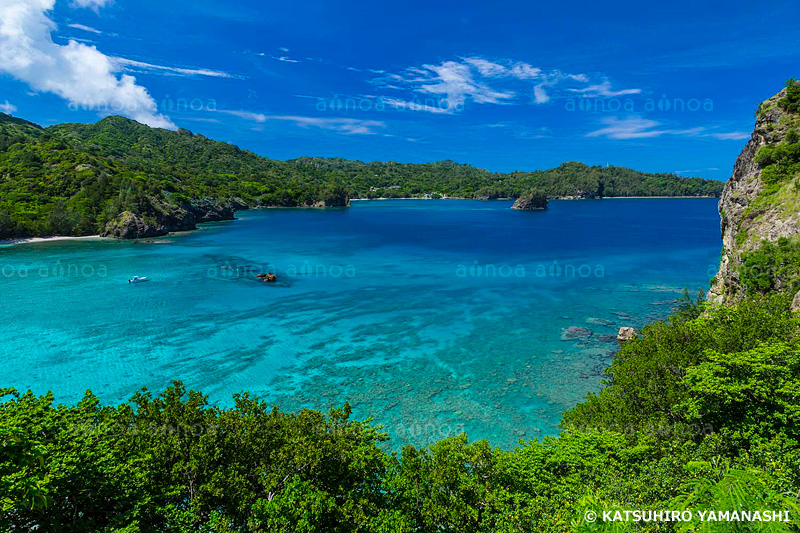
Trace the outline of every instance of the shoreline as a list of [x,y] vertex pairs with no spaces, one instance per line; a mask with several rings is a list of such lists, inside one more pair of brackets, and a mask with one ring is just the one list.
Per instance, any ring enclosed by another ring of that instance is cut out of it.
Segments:
[[61,236],[39,237],[27,237],[4,240],[0,240],[0,246],[9,246],[23,244],[29,244],[47,242],[81,240],[109,240],[109,238],[98,235],[91,235],[89,236]]
[[[26,237],[4,240],[0,240],[0,247],[48,242],[82,240],[113,240],[134,241],[142,239],[116,239],[112,237],[103,237],[99,235],[91,235],[87,236],[60,236],[38,237]],[[720,198],[715,196],[629,196],[623,197],[583,198],[553,198],[549,200],[556,201],[598,200],[633,199],[715,199]],[[354,202],[384,201],[397,200],[467,200],[484,202],[505,201],[512,201],[516,198],[499,198],[492,200],[482,200],[459,197],[444,197],[436,199],[430,198],[382,198],[354,198],[349,201]],[[339,209],[343,207],[326,208],[304,207],[258,206],[239,210],[242,211],[268,209]],[[200,229],[201,222],[196,229],[171,232],[161,237],[191,233]],[[213,221],[211,222],[227,222],[237,220],[234,218],[229,220]]]
[[[719,199],[719,196],[606,196],[601,198],[562,198],[556,197],[548,199],[553,201],[564,200],[571,201],[575,200],[634,199]],[[353,198],[350,202],[373,201],[404,200],[467,200],[487,202],[500,201],[512,201],[517,198],[498,198],[490,200],[486,199],[479,199],[459,197],[425,198],[404,197],[400,198],[389,198],[382,197],[378,198]]]

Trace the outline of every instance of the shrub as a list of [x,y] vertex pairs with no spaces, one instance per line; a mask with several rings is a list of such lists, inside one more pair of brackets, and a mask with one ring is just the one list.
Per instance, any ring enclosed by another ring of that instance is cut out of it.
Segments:
[[800,113],[800,81],[792,78],[786,82],[786,96],[780,100],[779,105],[789,112],[794,113]]
[[748,293],[765,293],[779,288],[785,291],[795,292],[799,288],[800,282],[800,242],[790,240],[786,238],[781,238],[775,243],[764,241],[761,247],[753,251],[742,253],[743,263],[739,269],[739,273],[742,284]]

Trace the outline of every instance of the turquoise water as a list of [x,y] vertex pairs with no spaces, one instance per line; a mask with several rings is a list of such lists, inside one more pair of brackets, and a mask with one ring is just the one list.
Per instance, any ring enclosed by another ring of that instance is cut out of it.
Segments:
[[[0,298],[4,312],[0,317],[0,385],[43,393],[51,389],[59,402],[73,403],[89,388],[107,403],[127,400],[141,385],[159,391],[175,378],[210,395],[211,402],[230,405],[232,393],[248,390],[289,411],[304,406],[325,409],[350,401],[358,418],[371,417],[391,434],[395,448],[406,441],[422,445],[460,431],[510,449],[517,441],[556,433],[561,412],[599,389],[602,372],[611,363],[615,332],[621,325],[639,326],[667,315],[683,287],[706,287],[717,265],[720,247],[718,216],[714,199],[609,199],[597,201],[553,201],[546,212],[515,212],[508,202],[394,200],[356,203],[348,210],[264,210],[239,213],[236,221],[204,225],[202,230],[141,243],[102,240],[45,242],[0,248]],[[263,271],[277,272],[279,284],[258,283],[254,275]],[[132,275],[148,276],[147,283],[127,284]]]

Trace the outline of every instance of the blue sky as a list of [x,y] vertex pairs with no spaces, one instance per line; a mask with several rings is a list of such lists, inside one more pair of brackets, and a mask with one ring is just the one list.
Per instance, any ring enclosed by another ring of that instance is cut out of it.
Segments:
[[61,122],[93,122],[106,114],[123,114],[155,126],[184,128],[281,160],[305,155],[412,163],[450,159],[498,171],[544,169],[569,161],[626,166],[646,171],[664,171],[726,179],[750,132],[757,103],[778,91],[790,76],[800,77],[800,5],[795,0],[762,2],[562,2],[438,2],[434,5],[363,2],[280,2],[181,0],[3,0],[0,4],[0,110],[46,125]]

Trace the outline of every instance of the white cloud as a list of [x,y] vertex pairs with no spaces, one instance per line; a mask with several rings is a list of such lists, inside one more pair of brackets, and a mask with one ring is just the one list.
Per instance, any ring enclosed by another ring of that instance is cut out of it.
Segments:
[[445,105],[449,102],[438,102],[437,105],[428,105],[417,102],[409,101],[393,98],[380,98],[383,104],[388,107],[392,107],[396,109],[401,109],[415,111],[423,111],[438,114],[451,114],[455,112],[457,108],[448,106],[442,108],[442,105]]
[[258,123],[264,123],[268,121],[282,121],[291,122],[301,127],[314,127],[339,133],[349,135],[355,134],[366,135],[371,135],[379,133],[378,130],[386,127],[386,123],[379,121],[354,119],[352,118],[325,118],[300,116],[270,115],[246,111],[234,110],[220,110],[219,112],[235,116],[244,119],[254,121]]
[[[53,42],[51,34],[57,27],[48,16],[54,5],[55,0],[3,0],[0,8],[0,70],[27,84],[34,90],[56,94],[74,105],[94,109],[106,106],[119,107],[131,118],[154,127],[175,128],[169,118],[158,113],[157,104],[144,87],[137,85],[134,77],[123,74],[118,77],[113,60],[93,47],[70,40],[67,45],[59,45]],[[99,7],[108,2],[81,0],[80,7]]]
[[603,137],[620,140],[660,137],[664,135],[674,135],[717,139],[722,140],[737,140],[749,138],[751,134],[744,132],[720,132],[714,131],[715,127],[700,126],[687,129],[676,129],[664,128],[661,122],[637,116],[632,116],[621,119],[616,117],[608,117],[600,121],[606,126],[585,135],[589,137]]
[[68,24],[68,28],[69,27],[80,30],[97,34],[102,34],[103,32],[94,28],[80,24]]
[[[492,60],[477,56],[470,56],[454,61],[444,61],[439,64],[424,64],[418,67],[411,67],[398,74],[387,74],[370,81],[383,89],[396,90],[410,90],[427,98],[423,104],[409,109],[438,113],[441,107],[460,110],[467,102],[487,104],[519,104],[518,95],[532,92],[531,103],[539,105],[552,101],[554,90],[563,92],[562,87],[582,94],[586,97],[614,96],[641,93],[640,89],[614,90],[609,80],[591,84],[589,75],[583,74],[569,74],[556,69],[546,71],[523,61],[509,60]],[[440,101],[433,105],[427,101],[431,96]],[[440,105],[443,99],[448,105]]]
[[717,171],[720,169],[715,167],[709,167],[711,168],[696,170],[677,170],[673,172],[673,173],[677,175],[692,174],[702,174],[709,171]]
[[97,12],[101,8],[112,3],[113,0],[73,0],[69,3],[71,7],[80,8],[88,8],[93,10]]
[[744,131],[733,131],[735,132],[721,133],[713,133],[709,135],[712,137],[722,140],[743,140],[750,139],[752,133]]
[[564,73],[559,70],[553,70],[540,76],[541,80],[533,89],[533,103],[539,105],[547,103],[552,99],[548,91],[557,86],[564,83],[588,83],[589,79],[587,75],[583,74],[572,74]]
[[464,58],[464,62],[473,67],[483,76],[490,77],[498,77],[506,75],[508,71],[507,67],[479,57]]
[[[411,87],[415,92],[432,97],[431,102],[435,101],[434,106],[429,102],[423,102],[418,109],[429,111],[435,108],[461,108],[468,99],[477,103],[489,103],[496,104],[507,103],[515,97],[514,91],[493,89],[490,85],[477,79],[475,74],[480,75],[480,69],[468,63],[461,63],[453,61],[447,61],[437,65],[428,64],[407,69],[403,75],[391,74],[372,81],[384,88],[398,88],[402,86]],[[492,67],[484,65],[480,67],[486,72]]]
[[533,91],[534,101],[537,104],[543,104],[549,102],[550,98],[545,90],[545,84],[539,84],[534,87]]
[[[283,62],[294,63],[298,63],[301,61],[293,59],[292,59],[287,56],[271,56],[273,55],[269,56],[273,59]],[[262,55],[264,54],[260,54],[258,55]]]
[[661,124],[660,122],[636,116],[623,119],[611,117],[600,120],[606,126],[591,132],[586,135],[588,137],[607,137],[613,139],[630,139],[652,137],[656,137],[668,132],[654,129]]
[[163,66],[129,59],[115,56],[111,56],[110,60],[120,69],[137,72],[172,75],[193,77],[196,76],[201,76],[227,78],[235,78],[242,79],[242,76],[233,75],[226,72],[207,69],[193,69]]
[[267,121],[267,115],[264,114],[245,111],[229,110],[220,110],[219,112],[239,117],[247,120],[251,120],[256,122],[263,123]]
[[12,104],[7,100],[5,100],[5,102],[1,104],[0,105],[0,112],[2,112],[8,114],[12,114],[17,111],[17,107]]
[[658,128],[662,125],[660,122],[638,116],[632,116],[622,119],[611,117],[602,119],[601,122],[605,124],[605,127],[589,133],[585,136],[590,137],[605,137],[613,139],[634,139],[658,137],[664,135],[670,134],[687,135],[699,135],[705,128],[696,128],[685,130],[679,130]]
[[541,69],[534,67],[527,63],[519,61],[507,61],[500,63],[492,61],[479,57],[470,57],[462,59],[464,62],[476,68],[482,76],[498,78],[503,77],[511,77],[524,80],[531,79],[536,79],[540,77],[542,73]]
[[272,117],[277,120],[281,120],[290,121],[302,127],[317,127],[322,129],[331,130],[345,134],[357,134],[370,135],[378,133],[375,129],[387,127],[385,123],[380,121],[363,120],[348,118],[325,118],[292,116]]
[[642,93],[641,89],[627,89],[614,91],[611,84],[607,78],[602,83],[593,85],[580,89],[570,88],[569,91],[582,94],[588,97],[614,97],[626,95],[638,94]]

